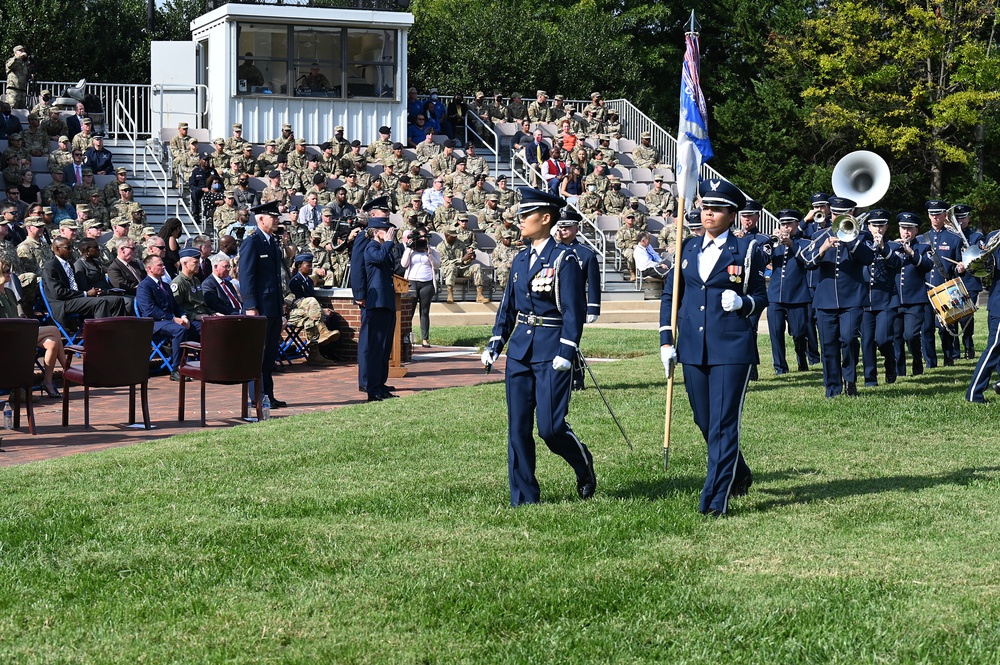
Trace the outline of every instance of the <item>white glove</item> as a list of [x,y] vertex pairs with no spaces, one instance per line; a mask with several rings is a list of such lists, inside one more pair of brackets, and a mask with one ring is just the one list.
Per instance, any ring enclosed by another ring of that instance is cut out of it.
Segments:
[[495,363],[498,357],[496,353],[487,348],[481,355],[481,361],[484,366],[489,366]]
[[677,361],[677,354],[675,348],[671,345],[661,346],[661,361],[664,367],[666,378],[670,378]]
[[586,317],[586,323],[590,324],[591,323],[595,323],[598,319],[598,315],[594,314],[588,314]]
[[552,363],[552,367],[555,371],[562,372],[569,371],[572,367],[572,363],[568,360],[559,356],[558,356],[553,359]]
[[721,304],[724,311],[731,312],[741,309],[742,305],[742,298],[733,291],[727,289],[722,293],[721,300]]

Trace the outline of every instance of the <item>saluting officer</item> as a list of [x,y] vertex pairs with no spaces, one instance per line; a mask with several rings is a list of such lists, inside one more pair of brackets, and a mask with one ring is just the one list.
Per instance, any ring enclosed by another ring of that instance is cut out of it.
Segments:
[[[834,397],[844,392],[850,396],[857,396],[856,378],[857,352],[863,306],[868,306],[868,293],[864,280],[863,270],[875,257],[866,232],[859,230],[856,238],[849,242],[842,242],[831,227],[817,233],[805,251],[806,267],[819,273],[813,303],[817,313],[826,397]],[[833,196],[829,202],[833,215],[852,214],[856,204],[853,200]]]
[[[964,247],[978,247],[983,243],[984,235],[970,226],[971,205],[959,204],[954,207],[954,215],[961,228],[967,243]],[[974,341],[975,323],[975,316],[972,314],[960,320],[957,325],[961,328],[962,345],[964,349],[964,358],[973,360],[976,356]],[[983,288],[983,281],[967,271],[962,274],[962,280],[968,292],[972,302],[976,303]]]
[[522,238],[530,242],[530,250],[521,252],[514,258],[508,282],[498,308],[492,335],[481,358],[489,369],[507,344],[506,381],[506,398],[508,406],[508,469],[511,506],[540,502],[540,490],[535,474],[535,443],[532,432],[536,414],[539,434],[551,451],[564,458],[576,473],[578,497],[588,500],[597,488],[592,455],[566,422],[571,392],[571,367],[578,352],[586,311],[582,265],[573,250],[549,237],[566,201],[547,192],[529,188],[520,188],[521,200],[518,209]]
[[[993,287],[990,293],[988,304],[988,325],[989,331],[985,349],[979,359],[966,394],[966,399],[971,402],[980,403],[986,403],[983,394],[997,369],[1000,364],[1000,287],[997,286],[1000,281],[1000,249],[993,251],[992,269],[990,275]],[[1000,230],[996,230],[987,236],[984,246],[996,240]],[[994,390],[1000,394],[1000,382],[993,386]]]
[[[919,242],[930,245],[933,251],[934,269],[928,275],[928,282],[933,286],[938,286],[964,273],[966,269],[960,264],[963,239],[946,227],[948,204],[944,200],[932,199],[925,203],[931,227],[928,231],[917,238]],[[932,306],[926,309],[922,332],[923,355],[928,369],[935,368],[937,364],[936,342],[934,338],[934,331],[936,326],[941,339],[943,362],[945,366],[953,366],[955,361],[959,356],[958,340],[950,330],[939,323]]]
[[[740,451],[740,423],[744,398],[755,359],[756,339],[750,317],[768,306],[764,271],[768,260],[754,237],[737,238],[728,230],[747,201],[740,189],[723,180],[711,179],[702,182],[699,189],[702,200],[701,222],[706,235],[685,240],[674,268],[682,270],[679,292],[673,293],[673,271],[666,276],[660,311],[661,356],[668,378],[678,360],[683,366],[685,384],[695,421],[707,443],[708,454],[707,473],[700,501],[700,513],[716,517],[727,514],[730,496],[744,496],[752,483],[752,474]],[[677,337],[671,327],[672,301],[679,298]]]
[[914,213],[902,212],[897,215],[900,237],[896,251],[901,266],[895,276],[898,305],[894,338],[897,374],[904,377],[907,373],[906,350],[913,356],[912,373],[916,376],[923,374],[923,362],[921,338],[927,310],[931,308],[925,284],[928,274],[933,268],[933,251],[930,245],[918,242],[916,238],[920,220]]
[[772,271],[767,290],[768,298],[767,316],[770,333],[773,366],[776,375],[786,374],[789,370],[786,358],[785,332],[792,336],[798,371],[808,371],[807,347],[810,307],[812,298],[807,281],[808,274],[803,253],[810,241],[800,233],[801,213],[794,209],[783,209],[778,211],[779,226],[778,241],[774,246],[771,256]]
[[867,222],[874,248],[874,260],[863,270],[868,289],[868,305],[863,308],[861,330],[861,353],[866,387],[876,387],[878,383],[877,353],[881,353],[884,359],[884,368],[887,385],[896,382],[896,361],[894,343],[894,325],[899,301],[895,275],[899,270],[902,262],[896,251],[897,245],[886,238],[887,225],[893,213],[885,209],[877,208],[869,212]]
[[[588,247],[578,240],[579,225],[582,218],[580,214],[569,208],[565,208],[562,212],[557,223],[558,230],[556,238],[562,244],[572,249],[580,260],[584,277],[587,308],[586,323],[595,323],[600,315],[601,301],[601,291],[600,266],[595,253]],[[572,387],[574,391],[583,390],[585,383],[585,369],[581,360],[578,356],[574,361]]]
[[369,403],[397,397],[386,384],[393,337],[396,321],[395,292],[393,283],[394,255],[396,228],[389,223],[388,216],[389,202],[385,196],[371,200],[364,208],[370,213],[367,228],[368,241],[364,247],[363,262],[366,285],[363,310],[367,313],[365,329],[367,337],[366,348],[366,370],[365,385]]

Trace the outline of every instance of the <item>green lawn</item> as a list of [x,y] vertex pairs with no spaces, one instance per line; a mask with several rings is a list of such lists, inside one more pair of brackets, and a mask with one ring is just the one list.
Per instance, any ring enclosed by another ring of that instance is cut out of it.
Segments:
[[[1000,663],[1000,522],[1000,471],[996,404],[976,407],[961,400],[972,365],[967,361],[848,399],[824,400],[819,371],[774,378],[766,361],[747,398],[743,426],[744,451],[756,477],[749,496],[735,501],[729,519],[709,520],[696,513],[705,462],[682,387],[678,393],[670,471],[661,471],[664,385],[653,331],[587,330],[583,347],[595,358],[619,346],[630,359],[593,367],[637,449],[630,453],[593,388],[574,396],[570,422],[594,453],[599,486],[594,500],[579,502],[571,469],[539,445],[538,472],[544,504],[514,510],[507,507],[505,416],[502,384],[423,393],[384,403],[362,405],[0,470],[0,656],[3,663],[282,663],[427,662],[532,663]],[[452,330],[472,346],[486,339],[486,329]]]

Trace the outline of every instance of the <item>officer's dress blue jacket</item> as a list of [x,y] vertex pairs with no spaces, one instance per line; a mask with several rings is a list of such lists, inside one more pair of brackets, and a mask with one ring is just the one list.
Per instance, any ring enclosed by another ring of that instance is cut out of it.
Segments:
[[826,239],[833,233],[831,229],[825,229],[815,235],[804,253],[807,268],[818,272],[815,288],[813,303],[814,308],[834,310],[869,306],[869,294],[863,268],[872,263],[875,253],[867,233],[863,232],[852,242],[829,248],[822,256],[820,250]]
[[914,242],[912,246],[913,256],[909,256],[903,249],[901,245],[897,245],[896,254],[900,262],[900,267],[895,275],[895,279],[898,301],[901,306],[922,305],[930,304],[927,294],[928,289],[925,283],[928,279],[928,274],[933,268],[933,252],[930,246],[924,243]]
[[355,239],[351,248],[350,267],[350,287],[352,290],[352,296],[355,301],[361,301],[365,299],[367,288],[367,278],[364,263],[365,248],[370,241],[363,231]]
[[[558,356],[571,361],[576,357],[586,315],[586,305],[583,296],[583,269],[579,258],[573,249],[550,238],[542,247],[534,266],[530,266],[531,248],[525,248],[514,257],[506,288],[498,306],[497,316],[488,348],[498,354],[507,345],[507,356],[526,364],[549,361]],[[557,319],[561,316],[561,326],[517,325],[517,315],[519,313]],[[550,291],[532,291],[532,283],[535,277],[544,278],[547,273],[552,279]]]
[[899,245],[894,242],[885,242],[883,247],[874,249],[875,257],[872,263],[864,268],[864,276],[868,286],[869,310],[874,311],[883,311],[898,306],[899,302],[896,286],[896,274],[900,268],[902,263],[898,255]]
[[280,246],[273,236],[268,240],[262,231],[258,230],[246,236],[240,247],[239,258],[239,282],[241,298],[245,310],[256,309],[261,316],[270,317],[281,317],[283,312],[283,295],[280,281],[283,269]]
[[807,279],[808,273],[803,255],[804,249],[809,245],[809,241],[801,237],[797,237],[792,239],[792,244],[789,248],[782,244],[778,244],[773,248],[771,256],[772,274],[767,288],[768,302],[789,305],[810,303],[812,299]]
[[393,282],[394,257],[393,252],[396,243],[388,241],[383,243],[372,241],[367,243],[364,249],[364,269],[366,276],[365,309],[386,309],[395,311],[395,292]]
[[307,297],[314,297],[315,293],[314,285],[311,279],[298,271],[289,282],[289,289],[294,295],[296,300]]
[[[699,259],[704,239],[698,235],[686,239],[682,247],[680,260],[666,276],[660,311],[660,344],[674,344],[674,334],[670,327],[671,310],[673,298],[673,271],[679,264],[681,271],[678,317],[677,344],[678,361],[682,364],[709,365],[753,364],[756,356],[756,334],[750,318],[767,307],[768,301],[765,279],[766,256],[754,237],[736,238],[730,231],[714,268],[707,281],[703,281],[699,273]],[[735,291],[742,299],[741,309],[726,313],[721,306],[722,293],[727,290]]]
[[594,251],[585,245],[574,239],[568,246],[576,253],[581,263],[584,277],[587,282],[587,315],[599,316],[601,312],[601,287],[600,266]]

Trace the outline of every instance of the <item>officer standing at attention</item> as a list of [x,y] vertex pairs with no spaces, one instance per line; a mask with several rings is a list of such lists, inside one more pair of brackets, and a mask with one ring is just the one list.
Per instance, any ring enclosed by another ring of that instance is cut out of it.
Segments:
[[[858,230],[857,237],[849,242],[841,242],[832,226],[817,233],[805,252],[807,269],[818,271],[813,305],[816,310],[821,348],[826,398],[831,398],[846,392],[848,396],[857,396],[856,376],[862,309],[869,304],[863,271],[874,259],[874,253],[867,232]],[[852,214],[855,207],[855,201],[840,197],[832,197],[829,202],[833,215]]]
[[282,408],[287,406],[286,402],[276,399],[274,394],[273,371],[278,352],[282,327],[283,303],[282,280],[283,272],[282,251],[275,233],[279,224],[280,214],[275,200],[250,209],[256,216],[257,228],[243,239],[239,253],[239,281],[240,293],[246,314],[250,316],[263,316],[267,318],[267,325],[262,366],[262,391],[269,399],[271,408]]
[[389,203],[387,197],[380,197],[369,202],[371,212],[386,213],[370,215],[367,233],[369,240],[364,249],[364,265],[367,287],[364,300],[364,308],[367,313],[366,376],[365,382],[369,402],[380,401],[396,397],[387,385],[389,362],[396,320],[395,295],[393,276],[395,262],[394,255],[396,229],[388,221],[388,209]]
[[518,210],[522,238],[530,243],[530,249],[517,254],[513,261],[508,282],[498,308],[492,335],[482,355],[482,362],[489,370],[509,340],[506,367],[506,399],[508,407],[508,471],[511,506],[540,502],[540,490],[535,474],[535,441],[532,435],[536,412],[539,434],[551,451],[564,458],[576,474],[578,495],[582,500],[592,497],[597,487],[592,455],[566,422],[571,392],[571,367],[577,354],[586,312],[582,265],[574,251],[549,237],[565,201],[547,192],[531,188],[520,188],[521,200]]
[[[928,231],[917,238],[920,243],[930,245],[933,251],[934,268],[928,275],[928,283],[936,287],[960,275],[964,275],[965,269],[960,263],[963,239],[946,227],[948,204],[944,200],[930,199],[925,204],[931,227]],[[946,328],[939,324],[933,306],[926,309],[922,332],[923,353],[927,368],[931,369],[937,367],[937,355],[934,331],[937,326],[941,341],[944,366],[952,366],[959,355],[958,339]]]
[[[557,225],[558,231],[556,236],[560,243],[572,249],[579,259],[583,270],[583,275],[585,282],[586,306],[587,310],[586,323],[595,323],[600,315],[601,303],[601,290],[600,267],[595,254],[592,250],[577,239],[581,215],[572,209],[566,208],[562,212]],[[585,383],[585,369],[580,358],[576,357],[574,361],[572,387],[574,391],[583,390]]]
[[[666,276],[660,311],[661,360],[669,378],[677,361],[683,364],[685,384],[695,421],[707,443],[708,456],[706,480],[701,494],[700,513],[717,518],[726,514],[730,497],[745,495],[752,483],[752,474],[740,451],[740,424],[744,398],[756,357],[756,337],[751,321],[752,315],[768,305],[765,280],[766,256],[753,237],[736,238],[729,230],[746,201],[740,189],[725,180],[711,179],[702,182],[699,189],[702,201],[701,221],[706,235],[687,238],[682,246],[680,260],[673,265],[682,271],[678,294],[673,292],[673,271]],[[676,338],[671,327],[673,297],[679,298],[678,321],[679,352],[675,347]]]

